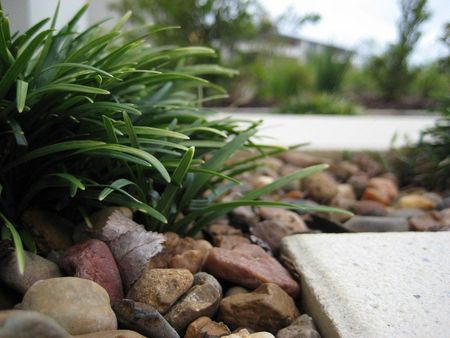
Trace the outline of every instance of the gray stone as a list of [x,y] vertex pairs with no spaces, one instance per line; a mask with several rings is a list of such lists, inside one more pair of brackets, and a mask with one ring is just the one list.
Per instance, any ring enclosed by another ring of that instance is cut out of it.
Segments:
[[407,218],[395,217],[387,217],[365,216],[355,216],[344,223],[344,227],[351,231],[356,232],[394,232],[409,231],[409,224]]
[[291,263],[301,276],[302,304],[306,312],[310,314],[324,337],[367,338],[392,337],[401,338],[449,337],[450,304],[449,300],[450,252],[450,232],[426,233],[406,232],[406,233],[332,234],[308,234],[286,237],[282,242],[282,253]]
[[218,281],[212,276],[203,272],[201,272],[194,275],[194,286],[180,299],[175,303],[165,317],[170,324],[175,328],[178,333],[183,333],[183,332],[189,324],[198,318],[204,316],[211,318],[217,312],[222,295],[222,288]]
[[19,273],[16,254],[12,253],[0,261],[0,279],[7,285],[19,292],[23,294],[37,281],[52,278],[61,277],[62,275],[58,266],[54,263],[42,257],[29,252],[25,251],[25,269],[23,274]]
[[178,334],[155,308],[150,305],[133,301],[129,299],[124,299],[119,302],[115,303],[113,307],[117,317],[119,325],[128,329],[136,331],[145,336],[155,338],[179,338]]
[[277,333],[276,338],[321,338],[320,334],[318,333],[316,328],[311,317],[305,314],[300,316],[296,319],[287,327],[282,329]]
[[9,311],[0,311],[0,338],[69,338],[72,336],[66,331],[53,319],[41,313],[33,311],[9,310]]
[[390,212],[389,212],[388,216],[391,217],[409,218],[411,217],[424,215],[425,213],[426,212],[421,209],[408,208],[405,208],[401,209],[396,209]]

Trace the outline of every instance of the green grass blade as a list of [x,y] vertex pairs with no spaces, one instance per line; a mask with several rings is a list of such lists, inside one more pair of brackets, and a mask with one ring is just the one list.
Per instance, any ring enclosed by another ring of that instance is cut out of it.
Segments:
[[282,177],[267,185],[258,189],[253,190],[244,194],[241,199],[247,200],[254,199],[258,198],[269,193],[273,191],[281,188],[287,184],[295,180],[298,180],[316,173],[327,169],[329,165],[323,164],[311,166],[286,176]]
[[147,127],[143,126],[134,126],[134,132],[139,135],[154,136],[165,137],[179,139],[188,140],[189,136],[186,135],[179,132],[177,132],[160,128]]
[[58,92],[73,92],[104,95],[110,94],[110,92],[106,90],[101,88],[82,85],[77,84],[63,83],[59,83],[57,84],[52,84],[46,85],[34,91],[30,96],[34,98],[36,96],[47,93]]
[[118,190],[126,186],[131,185],[136,185],[135,183],[127,179],[122,178],[117,180],[116,180],[107,187],[103,189],[100,193],[98,197],[99,200],[102,201],[109,195],[116,190]]
[[25,49],[19,56],[11,65],[6,72],[2,77],[0,81],[0,99],[5,97],[11,86],[16,80],[19,74],[24,73],[33,55],[40,45],[43,40],[47,37],[50,32],[49,30],[46,30],[37,35],[29,44]]
[[54,174],[49,174],[48,177],[56,177],[65,181],[69,183],[70,191],[70,196],[73,198],[76,194],[78,189],[83,190],[87,189],[86,188],[82,181],[76,177],[70,174],[66,173],[52,173]]
[[157,205],[156,209],[163,214],[167,216],[174,199],[181,187],[185,177],[191,165],[195,152],[195,148],[191,147],[184,155],[181,160],[178,166],[175,170],[172,176],[172,183],[166,186]]
[[[213,157],[206,162],[202,167],[202,169],[212,170],[219,171],[225,162],[235,151],[239,149],[248,141],[250,137],[254,135],[256,131],[254,130],[250,130],[237,136],[231,141],[221,148],[215,151]],[[197,174],[194,179],[191,186],[185,192],[180,202],[180,207],[183,208],[197,195],[208,181],[210,176],[206,174]]]
[[19,273],[23,275],[25,267],[25,254],[22,242],[19,234],[12,223],[5,217],[3,213],[0,212],[0,217],[3,221],[7,228],[11,234],[15,248],[15,253],[17,258]]
[[24,107],[25,107],[27,95],[28,86],[28,82],[26,82],[22,80],[18,80],[17,82],[16,101],[17,105],[17,109],[19,113],[23,112]]
[[67,151],[84,149],[84,150],[93,148],[99,146],[104,145],[104,142],[88,140],[82,140],[80,141],[69,141],[53,144],[39,148],[29,152],[23,156],[14,161],[10,163],[5,167],[5,171],[15,167],[16,166],[38,158]]

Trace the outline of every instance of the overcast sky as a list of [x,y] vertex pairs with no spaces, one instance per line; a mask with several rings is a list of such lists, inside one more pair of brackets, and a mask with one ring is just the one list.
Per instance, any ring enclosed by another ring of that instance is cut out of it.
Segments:
[[[261,0],[261,2],[268,11],[274,17],[282,13],[291,6],[300,14],[311,13],[318,13],[322,19],[317,23],[304,26],[297,35],[311,39],[357,50],[362,53],[378,52],[383,51],[388,44],[397,40],[397,29],[396,24],[400,15],[399,0]],[[443,33],[444,24],[450,21],[450,0],[428,0],[428,7],[432,13],[431,17],[422,27],[423,34],[412,59],[414,63],[422,63],[445,55],[448,51],[439,40]]]

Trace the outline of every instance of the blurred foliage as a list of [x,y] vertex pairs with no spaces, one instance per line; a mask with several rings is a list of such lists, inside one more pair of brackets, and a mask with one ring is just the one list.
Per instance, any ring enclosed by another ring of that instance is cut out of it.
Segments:
[[450,97],[447,95],[441,117],[437,120],[434,126],[422,132],[419,140],[417,143],[402,149],[391,151],[391,160],[393,167],[399,178],[401,185],[423,186],[424,188],[440,191],[450,191]]
[[315,74],[315,89],[319,92],[335,93],[341,91],[344,77],[351,64],[351,53],[339,51],[332,48],[326,48],[320,53],[316,53],[310,56],[310,60],[309,62],[313,67]]
[[256,0],[172,0],[168,1],[154,0],[122,0],[118,3],[112,5],[113,9],[123,13],[131,9],[134,14],[130,22],[139,25],[144,25],[150,23],[163,26],[178,26],[182,29],[161,31],[156,38],[160,43],[189,44],[199,44],[223,48],[233,49],[234,44],[240,40],[253,38],[259,33],[273,30],[275,26],[267,17],[266,13]]
[[297,96],[301,93],[312,89],[313,85],[313,74],[307,66],[301,64],[295,59],[275,56],[271,58],[264,58],[260,57],[249,66],[249,75],[252,79],[256,90],[255,98],[259,101],[269,103],[280,103],[291,97]]
[[437,101],[442,100],[450,91],[450,75],[447,69],[444,68],[442,64],[436,62],[421,67],[416,70],[415,74],[415,78],[411,86],[411,92],[416,96],[427,99],[431,99]]
[[401,17],[398,26],[399,39],[397,43],[390,46],[384,54],[373,57],[369,64],[369,70],[383,97],[388,100],[393,100],[397,99],[406,92],[410,84],[414,78],[414,74],[411,70],[408,64],[408,60],[421,35],[420,26],[428,19],[430,15],[426,6],[428,0],[400,0],[401,10]]
[[300,95],[296,97],[292,97],[283,104],[281,104],[277,112],[287,114],[310,114],[333,115],[353,115],[358,114],[363,110],[358,105],[338,95],[326,93],[315,93],[311,94]]

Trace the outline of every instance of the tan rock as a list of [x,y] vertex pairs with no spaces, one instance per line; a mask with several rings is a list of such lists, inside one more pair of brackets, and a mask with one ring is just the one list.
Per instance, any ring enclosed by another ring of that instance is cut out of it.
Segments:
[[232,249],[240,244],[244,243],[249,244],[251,243],[249,239],[245,237],[237,235],[230,235],[228,236],[221,235],[213,237],[213,243],[215,247],[218,247],[231,250]]
[[334,178],[329,174],[324,172],[320,172],[307,177],[304,180],[304,185],[305,189],[310,197],[315,201],[322,203],[326,203],[332,200],[338,191],[338,185]]
[[90,280],[72,277],[63,277],[38,281],[30,287],[24,296],[20,308],[24,310],[38,311],[54,319],[65,329],[71,334],[74,335],[106,330],[113,330],[117,329],[117,321],[114,313],[110,306],[110,300],[107,292],[98,284]]
[[146,337],[134,331],[126,330],[109,330],[107,331],[103,331],[74,336],[74,338],[144,338]]
[[426,197],[426,196],[415,194],[411,194],[413,195],[407,195],[400,198],[397,205],[398,208],[410,208],[428,210],[434,209],[436,207],[436,203],[432,200],[431,199]]
[[275,332],[291,324],[294,319],[299,316],[299,312],[293,300],[288,294],[275,284],[268,283],[262,285],[251,293],[245,294],[237,294],[223,299],[220,304],[219,315],[220,319],[231,328],[242,327],[246,327],[258,331],[264,331]]
[[148,304],[152,306],[162,314],[166,313],[170,308],[193,284],[193,275],[188,269],[152,269],[147,267],[128,293],[126,297],[135,301]]
[[215,338],[224,336],[231,333],[228,327],[223,323],[218,323],[213,321],[207,317],[200,317],[191,323],[188,327],[185,334],[184,338]]

